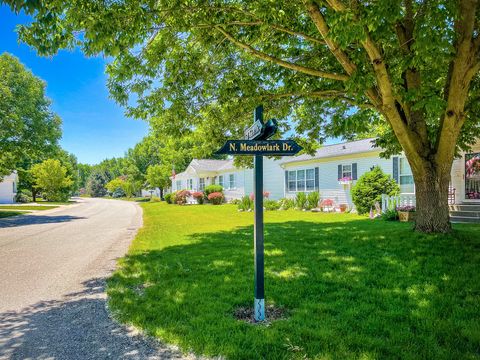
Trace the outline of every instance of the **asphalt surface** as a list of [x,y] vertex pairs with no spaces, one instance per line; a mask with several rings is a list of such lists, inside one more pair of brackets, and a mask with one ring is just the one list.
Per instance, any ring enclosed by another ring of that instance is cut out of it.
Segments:
[[77,204],[27,215],[0,219],[0,359],[185,359],[175,348],[163,345],[117,323],[110,318],[106,307],[105,280],[114,268],[117,259],[124,255],[137,230],[142,224],[141,208],[133,202],[99,199],[77,199]]

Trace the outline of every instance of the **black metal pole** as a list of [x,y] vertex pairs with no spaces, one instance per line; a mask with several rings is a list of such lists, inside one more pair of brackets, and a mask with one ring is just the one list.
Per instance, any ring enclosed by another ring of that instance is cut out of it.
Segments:
[[[254,160],[254,262],[255,266],[254,289],[254,317],[255,321],[263,321],[265,318],[265,306],[264,283],[264,230],[263,207],[263,155],[255,155]],[[263,106],[259,105],[255,110],[254,117],[254,121],[259,120],[263,123]]]
[[254,250],[255,276],[254,280],[255,284],[254,291],[254,295],[255,299],[254,304],[255,321],[263,321],[265,318],[265,307],[264,284],[264,229],[263,206],[263,155],[256,155],[254,159],[255,163],[254,174]]

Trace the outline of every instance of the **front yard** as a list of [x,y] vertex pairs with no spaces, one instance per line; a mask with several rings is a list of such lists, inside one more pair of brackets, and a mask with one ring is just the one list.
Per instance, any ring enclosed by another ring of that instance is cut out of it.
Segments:
[[291,210],[266,212],[265,218],[266,302],[282,308],[287,312],[286,318],[264,325],[253,325],[235,319],[233,312],[240,306],[253,306],[253,213],[238,213],[235,206],[180,206],[161,203],[143,203],[144,225],[130,249],[129,255],[120,261],[120,267],[108,282],[109,306],[119,319],[167,342],[179,345],[183,350],[208,355],[222,355],[229,359],[339,359],[350,358],[373,359],[397,358],[408,359],[480,359],[480,227],[475,225],[456,225],[454,234],[447,236],[427,236],[411,232],[409,224],[368,219],[352,214],[322,214]]

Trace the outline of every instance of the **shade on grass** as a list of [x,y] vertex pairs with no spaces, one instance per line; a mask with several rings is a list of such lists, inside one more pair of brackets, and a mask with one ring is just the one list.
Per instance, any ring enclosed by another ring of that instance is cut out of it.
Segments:
[[233,313],[238,306],[253,306],[253,213],[237,213],[234,206],[182,206],[155,203],[143,205],[144,223],[127,256],[109,282],[110,306],[121,321],[132,324],[165,341],[177,344],[184,350],[209,355],[222,355],[230,359],[292,359],[349,358],[380,359],[391,358],[414,359],[422,358],[441,359],[480,358],[480,227],[473,225],[457,225],[452,235],[428,235],[412,233],[410,224],[366,219],[357,215],[308,213],[291,210],[265,213],[266,301],[285,308],[288,312],[288,319],[276,321],[267,326],[252,325],[235,320]]
[[19,215],[27,212],[19,211],[6,211],[0,210],[0,218],[4,218]]

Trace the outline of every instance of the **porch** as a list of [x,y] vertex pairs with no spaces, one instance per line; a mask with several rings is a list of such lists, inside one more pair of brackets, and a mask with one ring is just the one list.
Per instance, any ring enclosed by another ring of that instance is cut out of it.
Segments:
[[[451,189],[449,193],[449,199],[450,219],[452,223],[480,223],[480,203],[464,202],[458,201],[455,195],[455,189]],[[399,206],[416,206],[416,201],[415,194],[401,194],[397,196],[390,196],[383,194],[382,197],[382,212],[384,212],[388,209],[393,209]]]

